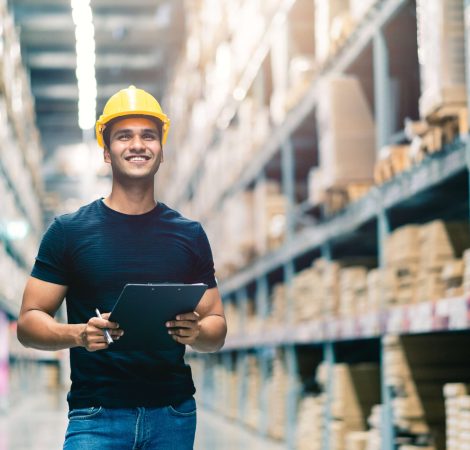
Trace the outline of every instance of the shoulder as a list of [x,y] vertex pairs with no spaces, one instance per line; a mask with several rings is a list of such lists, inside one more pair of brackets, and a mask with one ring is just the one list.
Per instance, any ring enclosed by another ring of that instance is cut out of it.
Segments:
[[182,229],[183,230],[194,235],[196,238],[202,231],[202,226],[200,222],[191,219],[184,216],[176,210],[171,208],[162,202],[158,202],[162,211],[160,216],[162,220]]
[[77,210],[73,212],[60,215],[55,217],[54,223],[56,223],[64,229],[68,229],[71,227],[76,227],[97,219],[99,215],[99,208],[97,203],[101,200],[97,200],[81,207]]

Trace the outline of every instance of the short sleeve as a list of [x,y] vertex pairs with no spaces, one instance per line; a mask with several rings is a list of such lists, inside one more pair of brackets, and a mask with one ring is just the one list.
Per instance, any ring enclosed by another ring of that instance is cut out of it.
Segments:
[[66,256],[65,235],[63,227],[56,217],[43,236],[35,263],[30,276],[49,282],[67,286],[69,282],[66,260]]
[[214,263],[211,248],[206,234],[201,225],[199,225],[199,229],[196,246],[197,250],[197,260],[193,275],[193,281],[207,284],[209,289],[217,286],[215,275]]

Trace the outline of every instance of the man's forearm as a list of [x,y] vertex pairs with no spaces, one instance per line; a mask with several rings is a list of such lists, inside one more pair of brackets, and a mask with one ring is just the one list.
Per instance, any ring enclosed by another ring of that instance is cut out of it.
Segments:
[[59,323],[52,317],[46,313],[38,310],[31,310],[22,314],[18,322],[17,336],[19,341],[25,346],[43,350],[57,350],[75,347],[79,345],[80,339],[80,335],[84,327],[84,324],[63,324]]
[[200,326],[201,326],[199,335],[195,342],[191,347],[195,350],[201,352],[216,352],[224,345],[227,329],[225,318],[217,315],[210,315],[200,320]]

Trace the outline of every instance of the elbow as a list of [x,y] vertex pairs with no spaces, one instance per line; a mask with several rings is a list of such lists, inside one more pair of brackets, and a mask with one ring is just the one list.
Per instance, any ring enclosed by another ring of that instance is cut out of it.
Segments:
[[225,337],[219,344],[215,351],[213,352],[216,352],[222,349],[225,344]]
[[29,342],[27,336],[26,328],[24,323],[24,319],[20,314],[20,316],[17,323],[17,328],[16,332],[18,341],[25,347],[29,347]]

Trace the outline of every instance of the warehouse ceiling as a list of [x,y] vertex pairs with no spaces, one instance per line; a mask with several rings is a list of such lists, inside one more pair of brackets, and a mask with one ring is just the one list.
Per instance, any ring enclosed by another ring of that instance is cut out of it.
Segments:
[[[107,98],[121,88],[134,84],[151,92],[158,98],[162,97],[184,38],[184,13],[183,0],[91,0],[96,46],[97,114],[101,112]],[[58,147],[81,142],[82,132],[78,126],[78,92],[76,74],[75,28],[72,18],[70,0],[9,0],[9,8],[14,16],[21,42],[23,60],[30,74],[32,91],[35,98],[37,124],[41,134],[46,159],[51,158]]]

